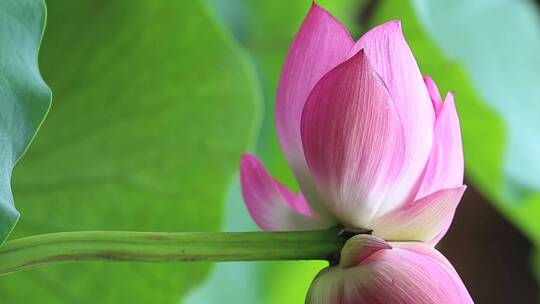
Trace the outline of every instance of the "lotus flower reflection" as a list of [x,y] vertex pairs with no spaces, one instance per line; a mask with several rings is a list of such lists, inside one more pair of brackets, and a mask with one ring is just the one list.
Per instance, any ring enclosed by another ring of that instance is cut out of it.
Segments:
[[250,154],[243,155],[241,161],[241,182],[244,199],[252,217],[263,230],[306,230],[327,228],[338,224],[350,228],[371,229],[373,235],[356,235],[348,241],[342,251],[339,265],[323,270],[313,282],[306,300],[310,303],[473,303],[456,272],[447,260],[433,248],[447,231],[465,188],[463,184],[463,157],[459,122],[452,93],[448,94],[443,102],[435,84],[429,77],[422,78],[415,60],[403,36],[400,21],[391,21],[372,29],[355,42],[344,27],[326,11],[314,4],[302,25],[289,51],[281,77],[277,94],[276,127],[281,146],[302,191],[296,195],[271,177],[260,161]]

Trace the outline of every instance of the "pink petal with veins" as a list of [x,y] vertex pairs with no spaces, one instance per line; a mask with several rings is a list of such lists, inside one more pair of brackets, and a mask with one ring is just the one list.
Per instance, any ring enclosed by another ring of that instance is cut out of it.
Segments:
[[457,187],[463,184],[464,167],[463,150],[461,136],[460,125],[454,101],[454,95],[451,91],[446,97],[445,101],[442,105],[435,124],[434,141],[432,151],[416,196],[416,199],[423,197],[441,189]]
[[409,203],[403,205],[399,208],[374,219],[366,228],[373,229],[375,235],[386,240],[399,241],[416,241],[427,242],[439,238],[431,244],[435,244],[446,232],[454,216],[455,211],[467,186],[461,186],[456,188],[441,190],[416,201]]
[[438,88],[432,78],[428,76],[424,76],[424,81],[432,102],[433,107],[436,117],[439,113],[442,106],[442,99],[440,94]]
[[286,157],[297,179],[302,190],[308,199],[315,212],[332,217],[322,205],[306,166],[300,134],[300,122],[302,110],[310,92],[318,80],[328,71],[346,59],[347,53],[354,43],[346,28],[325,10],[314,3],[311,8],[293,42],[289,50],[279,82],[275,112],[276,125],[279,141]]
[[289,230],[305,230],[322,229],[330,227],[332,223],[327,222],[313,215],[302,195],[295,195],[270,176],[260,161],[256,159],[253,155],[246,153],[241,157],[240,172],[242,192],[246,206],[251,216],[258,225],[264,230],[274,231]]
[[362,36],[348,54],[353,57],[359,50],[363,49],[372,63],[374,69],[380,76],[388,88],[394,105],[401,120],[404,132],[404,160],[399,177],[391,189],[387,194],[384,202],[378,212],[379,215],[391,210],[404,203],[412,200],[416,192],[418,181],[423,172],[431,151],[433,136],[433,128],[435,117],[431,101],[415,59],[403,35],[400,21],[394,20],[375,27]]
[[366,55],[362,51],[330,71],[315,86],[304,108],[301,124],[302,139],[306,160],[319,192],[327,207],[338,218],[340,223],[348,227],[364,227],[379,209],[384,198],[397,179],[403,162],[403,131],[399,117],[384,83],[373,70]]

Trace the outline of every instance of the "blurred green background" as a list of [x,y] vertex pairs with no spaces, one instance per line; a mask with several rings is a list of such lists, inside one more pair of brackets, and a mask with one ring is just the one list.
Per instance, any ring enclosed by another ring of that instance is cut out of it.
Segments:
[[[276,87],[287,49],[310,6],[310,0],[216,0],[152,1],[47,0],[47,25],[39,56],[41,74],[54,93],[51,110],[30,149],[17,165],[12,178],[13,195],[21,217],[10,238],[40,233],[75,230],[230,231],[257,230],[243,206],[237,175],[239,157],[244,150],[256,153],[274,176],[292,188],[297,188],[278,144],[273,123],[273,110]],[[536,249],[540,244],[540,3],[526,0],[320,0],[320,4],[348,26],[355,39],[371,27],[391,19],[401,19],[405,35],[424,74],[433,76],[443,94],[454,89],[462,127],[466,166],[466,183],[470,186],[456,214],[455,223],[439,247],[457,269],[477,303],[539,303],[540,256]],[[58,265],[0,277],[0,300],[8,303],[302,303],[313,276],[325,265],[321,262],[266,262],[262,263],[178,264],[93,263]],[[24,18],[34,18],[44,13],[42,5],[32,5]]]

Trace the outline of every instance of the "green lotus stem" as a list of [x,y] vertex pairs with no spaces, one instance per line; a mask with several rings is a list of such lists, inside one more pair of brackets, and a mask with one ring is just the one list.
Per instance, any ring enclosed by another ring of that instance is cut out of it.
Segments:
[[339,237],[336,229],[316,231],[272,232],[141,232],[115,231],[92,231],[70,232],[37,235],[8,241],[0,249],[0,276],[44,265],[63,263],[101,260],[108,261],[161,262],[186,261],[251,261],[274,260],[327,260],[332,258],[332,254],[342,248],[345,239]]

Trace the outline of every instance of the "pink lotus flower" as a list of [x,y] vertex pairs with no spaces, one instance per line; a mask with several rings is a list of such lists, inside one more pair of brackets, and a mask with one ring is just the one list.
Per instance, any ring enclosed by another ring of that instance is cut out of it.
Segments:
[[[333,280],[342,282],[341,288],[366,291],[365,295],[342,296],[352,300],[341,303],[396,303],[388,300],[402,295],[400,303],[472,303],[455,270],[433,247],[447,231],[465,188],[463,184],[463,157],[460,129],[453,93],[448,93],[443,104],[435,83],[428,77],[423,79],[413,56],[403,36],[400,21],[391,21],[372,29],[355,42],[344,27],[326,11],[314,4],[299,31],[289,51],[281,77],[277,94],[276,127],[281,146],[302,191],[296,195],[271,177],[260,161],[250,154],[243,155],[241,161],[241,182],[244,199],[252,217],[263,230],[306,230],[327,228],[338,224],[350,228],[372,229],[373,236],[358,236],[359,242],[352,241],[353,250],[343,250],[342,256],[350,252],[359,253],[357,258],[348,258],[337,267],[332,267],[318,275],[310,292],[310,299],[316,294],[332,294],[331,289],[325,293],[321,281]],[[398,241],[424,242],[430,245],[393,243]],[[412,300],[411,292],[423,294]],[[330,303],[311,300],[308,303]]]
[[473,303],[466,289],[451,264],[437,251],[430,246],[419,242],[392,242],[388,243],[374,236],[366,235],[358,235],[348,240],[341,253],[341,258],[339,266],[326,268],[318,274],[311,286],[307,296],[306,303],[311,304],[326,304],[330,303],[351,304],[392,304],[396,303],[413,304],[448,304]]

